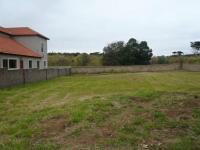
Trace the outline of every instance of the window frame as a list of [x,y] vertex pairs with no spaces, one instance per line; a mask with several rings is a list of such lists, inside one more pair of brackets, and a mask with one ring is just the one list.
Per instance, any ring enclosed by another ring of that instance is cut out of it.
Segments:
[[[10,60],[9,58],[8,65],[9,70],[13,70],[18,69],[18,66],[17,59],[11,58]],[[13,59],[16,63],[15,65],[16,67],[15,68],[11,68],[10,65],[10,61],[12,60],[13,62]]]
[[41,51],[43,54],[44,50],[44,43],[41,43]]
[[37,69],[40,69],[40,62],[41,61],[37,60]]
[[44,61],[44,68],[48,67],[47,66],[47,61]]
[[[5,58],[2,58],[2,68],[5,69],[9,69],[9,60]],[[5,63],[7,64],[5,68],[4,65],[4,61],[8,61]]]
[[[3,69],[12,70],[18,70],[19,69],[18,62],[19,59],[15,58],[2,58],[2,67]],[[15,60],[16,62],[16,68],[10,68],[10,60]],[[7,60],[7,68],[4,68],[4,64],[3,61],[6,60]]]
[[[29,69],[33,69],[33,60],[30,60],[29,58],[28,63],[28,67]],[[31,68],[30,65],[30,61],[31,63]]]

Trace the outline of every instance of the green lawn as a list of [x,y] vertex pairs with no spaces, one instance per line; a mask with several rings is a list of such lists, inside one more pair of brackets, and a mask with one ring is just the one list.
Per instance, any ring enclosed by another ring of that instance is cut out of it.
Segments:
[[62,77],[47,81],[4,89],[0,90],[0,149],[58,149],[78,149],[82,148],[99,149],[109,148],[118,149],[178,149],[183,150],[194,149],[200,149],[200,73],[190,72],[161,72],[159,73],[134,73],[112,74],[90,75],[76,75],[68,77]]

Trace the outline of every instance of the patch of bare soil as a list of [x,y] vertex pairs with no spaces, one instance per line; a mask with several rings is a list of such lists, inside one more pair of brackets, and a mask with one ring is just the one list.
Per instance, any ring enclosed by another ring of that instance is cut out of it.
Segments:
[[139,102],[140,103],[145,102],[147,101],[143,98],[134,96],[129,98],[135,102]]
[[[63,115],[50,118],[41,122],[41,127],[43,130],[39,138],[45,139],[49,139],[58,144],[62,144],[65,148],[69,146],[74,149],[78,149],[81,147],[92,145],[105,144],[108,140],[116,137],[116,129],[121,127],[128,123],[135,117],[141,116],[146,119],[151,119],[151,114],[146,111],[139,112],[136,114],[133,110],[133,106],[144,108],[146,110],[153,108],[152,103],[143,99],[139,97],[131,97],[131,101],[126,104],[122,104],[114,103],[115,107],[122,109],[121,113],[114,116],[109,115],[107,121],[100,127],[90,124],[89,128],[82,123],[78,124],[72,124],[69,119],[69,115]],[[140,149],[152,149],[163,146],[167,143],[172,142],[177,138],[177,135],[184,135],[187,130],[182,128],[166,128],[159,130],[155,129],[151,131],[150,137],[140,143]],[[177,120],[188,120],[192,119],[192,109],[196,107],[200,107],[200,101],[199,97],[193,98],[182,101],[172,107],[162,110],[168,117],[173,118]]]
[[44,121],[41,122],[41,126],[43,130],[42,135],[41,134],[42,138],[49,138],[57,136],[65,131],[66,127],[70,126],[71,125],[69,121],[68,120],[68,116],[66,115],[62,115],[64,116],[59,116],[53,117]]
[[[112,114],[108,115],[108,118],[104,125],[98,128],[95,124],[89,128],[85,127],[83,123],[77,124],[72,124],[69,119],[69,116],[65,115],[58,116],[50,118],[46,120],[42,121],[40,125],[42,129],[42,132],[39,138],[44,139],[49,139],[53,141],[58,144],[61,144],[67,147],[67,146],[71,146],[75,149],[77,146],[86,145],[90,145],[101,144],[105,143],[108,139],[111,139],[115,137],[116,133],[115,134],[115,129],[111,128],[114,126],[113,123],[117,125],[116,126],[120,127],[129,122],[131,118],[132,106],[129,106],[129,103],[125,104],[122,104],[127,107],[125,107],[117,106],[120,104],[115,104],[117,108],[123,109],[122,113],[118,115],[114,116],[112,116]],[[136,104],[134,103],[144,103],[145,105],[145,101],[144,101],[138,97],[139,98],[131,98],[134,100],[130,103]]]
[[77,149],[84,146],[85,145],[92,145],[104,143],[106,140],[104,139],[109,139],[114,137],[115,136],[115,132],[109,127],[105,126],[101,127],[91,126],[91,128],[87,128],[82,124],[74,124],[70,123],[69,118],[67,115],[59,116],[58,116],[50,118],[41,122],[42,133],[36,137],[32,140],[37,142],[38,138],[41,139],[45,139],[43,140],[49,139],[58,144],[60,144],[67,147],[69,146],[73,148],[73,149]]
[[147,145],[148,149],[156,149],[161,148],[162,150],[167,143],[172,143],[176,141],[178,136],[186,134],[184,133],[186,132],[179,128],[173,128],[171,129],[167,128],[165,129],[159,130],[155,129],[151,131],[151,133],[150,137],[144,140],[140,145],[141,148],[143,145]]
[[[155,129],[151,131],[151,136],[144,141],[140,144],[140,149],[145,149],[144,147],[148,147],[147,149],[155,149],[162,148],[168,143],[172,143],[176,141],[178,137],[186,135],[189,131],[190,133],[190,127],[188,126],[179,126],[177,127],[171,128],[167,128],[159,130]],[[200,98],[198,97],[192,97],[192,98],[185,100],[179,103],[173,107],[171,108],[166,108],[164,111],[170,119],[171,117],[177,121],[185,121],[192,122],[193,118],[192,111],[195,107],[196,108],[200,107]]]
[[166,114],[170,117],[172,118],[176,118],[178,120],[187,120],[192,119],[192,111],[195,107],[196,108],[200,107],[200,98],[198,97],[193,97],[195,98],[191,98],[186,100],[182,102],[181,102],[174,107],[166,110]]
[[152,106],[152,103],[151,102],[146,100],[146,99],[139,97],[131,97],[130,99],[132,100],[132,104],[142,108],[148,108]]
[[80,133],[79,135],[67,135],[63,136],[56,140],[53,140],[58,144],[62,144],[63,147],[68,147],[72,149],[82,149],[86,148],[87,149],[92,146],[99,145],[105,145],[107,140],[115,137],[115,132],[111,129],[108,127],[95,127],[93,128],[87,129],[83,128]]

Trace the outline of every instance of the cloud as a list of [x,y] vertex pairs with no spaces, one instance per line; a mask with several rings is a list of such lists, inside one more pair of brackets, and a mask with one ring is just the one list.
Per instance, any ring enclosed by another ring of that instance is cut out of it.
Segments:
[[103,47],[110,42],[118,40],[122,40],[127,41],[129,38],[134,37],[139,40],[147,40],[156,55],[169,54],[175,50],[181,50],[187,53],[190,53],[190,42],[194,40],[200,40],[199,18],[200,14],[199,8],[200,2],[199,0],[152,0],[81,0],[60,0],[56,1],[52,0],[20,0],[16,1],[0,0],[0,13],[3,14],[0,18],[0,25],[7,27],[16,26],[29,26],[38,31],[50,37],[49,46],[49,51],[65,51],[70,52],[78,51],[83,52],[102,51]]

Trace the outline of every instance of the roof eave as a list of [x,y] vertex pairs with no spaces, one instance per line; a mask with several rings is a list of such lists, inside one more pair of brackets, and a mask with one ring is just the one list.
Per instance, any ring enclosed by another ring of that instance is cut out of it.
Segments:
[[40,35],[10,35],[13,36],[38,36],[44,39],[49,40],[50,40],[50,39],[44,36]]
[[10,36],[12,35],[8,33],[3,31],[0,31],[0,33],[6,34],[6,35]]
[[0,52],[0,54],[12,55],[17,56],[29,57],[34,58],[42,58],[42,56],[32,56],[19,54],[9,53],[4,52]]

